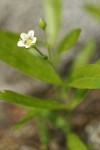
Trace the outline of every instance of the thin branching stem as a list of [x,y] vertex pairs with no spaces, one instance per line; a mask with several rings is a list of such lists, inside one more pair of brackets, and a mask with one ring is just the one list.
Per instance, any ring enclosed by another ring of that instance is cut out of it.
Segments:
[[46,45],[47,48],[50,61],[52,61],[52,57],[50,48],[48,43],[46,31],[44,28],[44,33]]
[[34,48],[35,49],[40,53],[40,55],[44,57],[45,56],[35,45]]

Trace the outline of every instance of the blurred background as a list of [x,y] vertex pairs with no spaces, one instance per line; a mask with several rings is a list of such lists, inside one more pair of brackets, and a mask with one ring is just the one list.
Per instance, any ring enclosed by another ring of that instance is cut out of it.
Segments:
[[[58,64],[58,69],[63,73],[65,72],[66,68],[70,67],[70,64],[75,55],[85,42],[91,39],[95,39],[96,43],[96,51],[93,60],[96,60],[100,55],[99,46],[100,48],[100,24],[93,19],[85,10],[83,6],[85,3],[89,3],[93,4],[100,5],[100,0],[62,0],[62,25],[61,30],[59,35],[59,39],[64,35],[65,31],[67,32],[74,28],[81,28],[82,32],[77,44],[71,49],[67,55],[65,54],[60,61],[59,66]],[[38,26],[39,18],[44,17],[43,2],[42,0],[4,0],[0,0],[0,29],[7,30],[20,33],[23,32],[27,32],[32,29],[35,30],[35,34],[39,39],[43,39],[43,33]],[[16,123],[25,113],[25,110],[18,106],[2,102],[1,101],[0,108],[0,150],[39,150],[38,130],[34,120],[29,122],[25,127],[16,133],[13,133],[11,130],[12,125]],[[42,95],[46,93],[48,96],[53,93],[49,86],[42,82],[35,79],[34,80],[19,72],[2,62],[0,62],[0,90],[4,89],[8,89],[22,93],[27,94],[34,95],[38,95],[36,94]],[[100,90],[92,90],[88,96],[85,100],[79,107],[74,110],[73,115],[73,124],[76,132],[84,139],[84,136],[81,130],[86,128],[86,130],[94,130],[98,127],[98,133],[100,133],[100,97]],[[53,135],[53,140],[51,140],[51,150],[60,150],[65,149],[60,147],[63,143],[64,139],[63,135],[59,132],[55,130]],[[98,138],[96,137],[99,144],[100,144],[100,134],[99,134]],[[90,135],[90,131],[87,135],[88,136]]]

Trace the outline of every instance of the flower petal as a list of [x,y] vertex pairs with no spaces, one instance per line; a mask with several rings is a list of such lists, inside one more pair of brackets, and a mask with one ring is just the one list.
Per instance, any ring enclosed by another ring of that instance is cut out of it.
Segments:
[[25,48],[28,48],[32,45],[25,45]]
[[30,30],[28,33],[28,36],[33,38],[34,36],[34,30]]
[[31,43],[34,44],[36,43],[37,38],[35,37],[34,36]]
[[22,40],[25,40],[27,38],[27,34],[23,33],[21,33],[20,36]]
[[18,40],[17,46],[22,47],[24,47],[25,46],[22,40],[20,40],[19,42]]

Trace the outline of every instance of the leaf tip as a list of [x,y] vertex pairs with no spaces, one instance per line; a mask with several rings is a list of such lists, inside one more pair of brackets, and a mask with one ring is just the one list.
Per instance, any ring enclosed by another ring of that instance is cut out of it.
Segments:
[[1,93],[5,93],[5,90],[0,90]]
[[80,34],[82,31],[82,29],[81,28],[77,28],[78,33]]

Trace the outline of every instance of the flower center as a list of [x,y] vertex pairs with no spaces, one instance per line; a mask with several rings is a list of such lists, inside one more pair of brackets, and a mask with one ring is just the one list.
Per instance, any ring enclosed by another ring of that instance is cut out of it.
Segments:
[[27,45],[31,45],[32,39],[33,38],[29,38],[23,42],[25,43],[23,44]]

